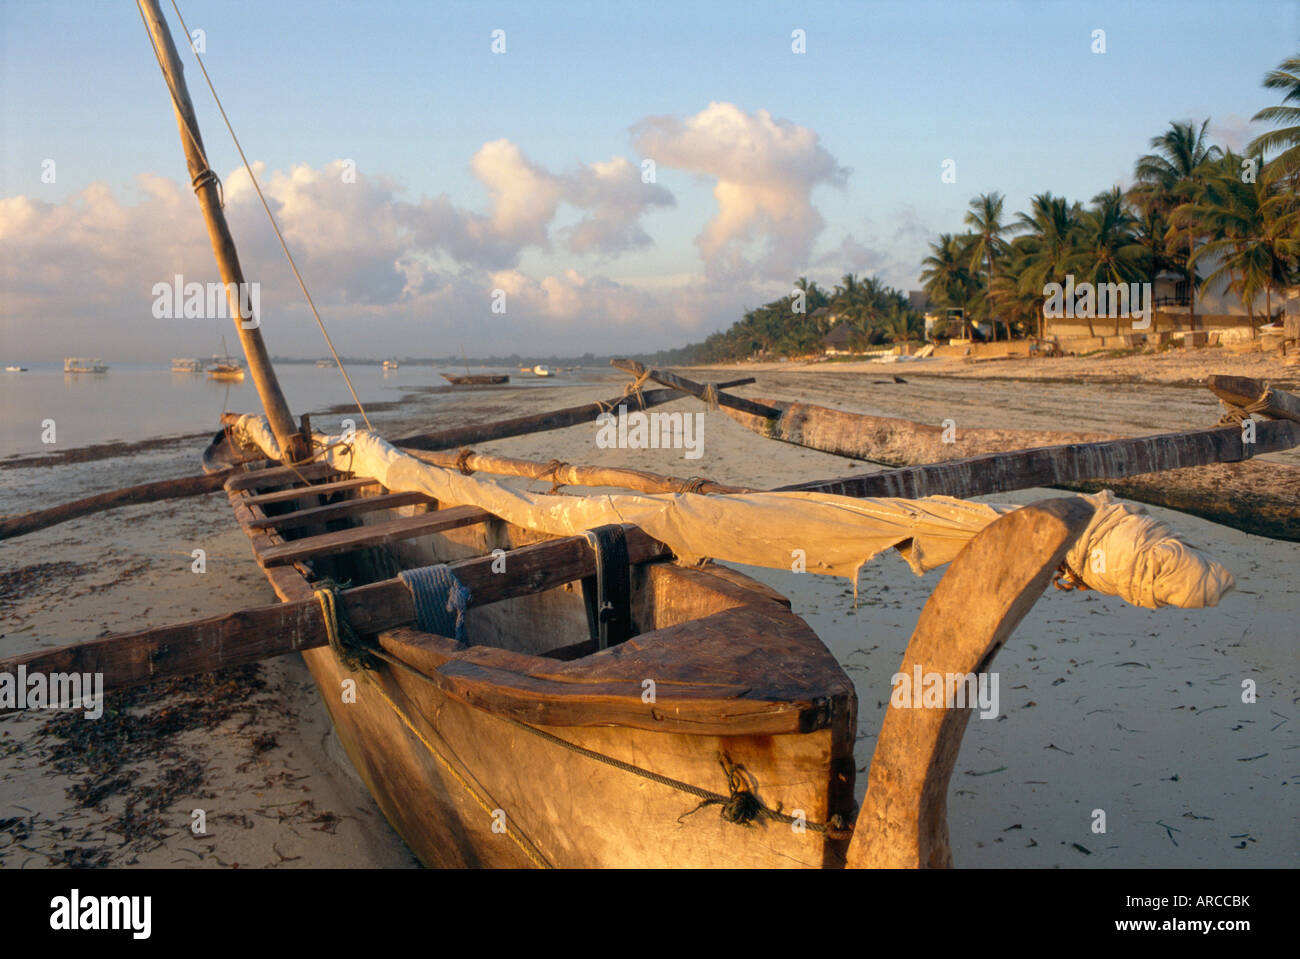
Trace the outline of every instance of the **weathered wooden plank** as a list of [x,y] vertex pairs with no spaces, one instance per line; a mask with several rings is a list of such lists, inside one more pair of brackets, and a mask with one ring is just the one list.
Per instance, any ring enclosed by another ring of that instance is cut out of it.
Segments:
[[735,493],[748,490],[699,478],[689,479],[624,468],[583,466],[564,463],[546,463],[502,456],[469,452],[463,455],[446,451],[403,450],[416,459],[449,469],[463,467],[473,472],[483,472],[499,475],[521,476],[548,481],[561,485],[595,487],[614,487],[655,493],[664,492]]
[[236,490],[255,489],[267,489],[294,484],[306,480],[313,480],[338,475],[344,475],[341,471],[322,460],[293,467],[274,467],[242,474],[232,479],[228,488]]
[[100,494],[60,505],[0,519],[0,539],[7,539],[49,527],[87,515],[121,507],[209,493],[220,490],[228,478],[238,473],[237,469],[228,469],[220,472],[141,484]]
[[318,556],[331,555],[389,543],[483,522],[492,518],[492,514],[477,507],[459,506],[370,525],[364,525],[289,541],[263,550],[257,556],[264,566],[284,565]]
[[[103,673],[105,691],[240,664],[327,644],[322,611],[297,572],[285,568],[267,570],[268,576],[287,575],[276,591],[296,599],[218,616],[29,653],[0,660],[0,672],[14,673],[22,665],[30,672],[78,672]],[[567,537],[510,551],[505,556],[509,576],[492,570],[498,558],[489,556],[451,563],[452,572],[471,591],[470,606],[478,606],[557,587],[595,573],[594,556],[584,537]],[[340,599],[345,615],[359,634],[372,634],[413,622],[416,614],[409,590],[399,579],[392,579],[341,592]],[[666,548],[633,527],[627,527],[630,559],[637,564],[670,556]]]
[[252,520],[249,525],[254,528],[274,527],[277,531],[281,531],[395,507],[437,502],[431,497],[421,492],[401,492],[362,497]]
[[[654,381],[703,399],[709,399],[707,387],[672,372],[649,369],[639,362],[628,359],[613,359],[610,365],[638,377],[645,375]],[[778,409],[761,403],[721,392],[722,388],[731,384],[722,384],[715,387],[715,394],[719,405],[765,418],[775,418],[781,414]]]
[[[465,426],[433,433],[417,434],[390,440],[394,446],[418,450],[443,450],[508,437],[542,432],[594,421],[596,417],[621,403],[637,402],[623,394],[606,401],[582,405],[490,423]],[[642,391],[638,408],[655,406],[678,399],[682,393],[675,389]],[[741,378],[716,385],[720,389],[754,382],[752,378]]]
[[1286,419],[1300,424],[1300,398],[1288,392],[1273,388],[1259,380],[1246,377],[1216,374],[1208,377],[1207,387],[1221,399],[1236,406],[1245,408],[1255,404],[1261,404],[1260,415],[1275,418]]
[[[923,609],[898,672],[911,681],[916,676],[963,676],[987,672],[992,659],[1048,585],[1054,571],[1093,516],[1093,507],[1076,497],[1043,501],[1003,516],[974,537],[952,563]],[[866,798],[851,839],[847,863],[850,867],[951,867],[947,820],[947,791],[971,709],[965,705],[922,706],[922,689],[910,689],[910,706],[890,704],[871,761]]]
[[247,506],[255,506],[292,501],[310,496],[329,495],[336,493],[373,487],[380,488],[379,481],[369,478],[357,477],[344,480],[338,480],[250,496],[242,500]]

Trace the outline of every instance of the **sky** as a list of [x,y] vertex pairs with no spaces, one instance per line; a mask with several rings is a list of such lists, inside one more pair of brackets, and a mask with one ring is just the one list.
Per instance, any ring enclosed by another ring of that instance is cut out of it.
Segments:
[[[1009,218],[1042,190],[1080,200],[1130,180],[1134,161],[1172,120],[1210,118],[1214,142],[1238,148],[1265,128],[1248,119],[1279,96],[1261,87],[1263,74],[1300,50],[1300,4],[1294,0],[1152,3],[961,2],[923,3],[356,2],[177,0],[214,83],[337,347],[347,356],[538,355],[650,351],[687,344],[728,326],[747,309],[785,294],[799,275],[830,285],[849,271],[915,290],[928,243],[942,232],[958,232],[972,196],[1002,191]],[[166,88],[138,12],[128,0],[0,0],[0,361],[49,361],[76,354],[145,361],[214,353],[230,319],[156,316],[157,285],[220,279],[189,179]],[[326,351],[168,0],[163,0],[247,279],[260,283],[260,325],[273,355],[318,356]]]

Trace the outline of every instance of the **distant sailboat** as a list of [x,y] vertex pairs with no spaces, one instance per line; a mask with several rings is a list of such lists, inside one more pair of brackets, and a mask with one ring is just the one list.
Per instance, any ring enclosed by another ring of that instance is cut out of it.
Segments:
[[206,368],[210,378],[218,380],[243,380],[245,372],[241,362],[238,358],[232,357],[228,354],[225,340],[223,335],[222,339],[223,353],[212,357],[213,362]]

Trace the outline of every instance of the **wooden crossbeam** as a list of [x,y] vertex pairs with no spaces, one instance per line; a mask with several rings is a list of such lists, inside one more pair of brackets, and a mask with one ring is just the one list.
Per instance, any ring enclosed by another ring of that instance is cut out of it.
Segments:
[[254,520],[249,525],[255,528],[273,527],[278,531],[282,531],[394,507],[437,502],[432,497],[420,492],[400,492],[362,497],[325,505],[307,508]]
[[[648,368],[636,361],[628,359],[615,359],[610,362],[614,367],[639,377],[644,375],[658,383],[690,394],[701,399],[709,398],[707,386],[682,377],[670,371],[662,371]],[[721,392],[721,388],[715,388],[714,394],[719,405],[773,420],[781,415],[780,409]]]
[[290,541],[263,549],[257,555],[263,566],[284,565],[318,556],[331,555],[389,543],[484,522],[493,516],[486,511],[473,506],[459,506],[377,524],[365,525]]
[[[314,597],[299,601],[279,603],[185,623],[107,637],[83,643],[42,650],[0,660],[0,673],[16,674],[20,666],[31,672],[102,673],[104,691],[246,663],[327,644],[323,612]],[[595,574],[594,553],[583,536],[571,536],[523,547],[505,554],[507,574],[500,573],[500,557],[488,556],[450,563],[451,571],[470,592],[469,606],[475,607],[559,587]],[[343,612],[358,634],[369,635],[415,622],[415,610],[409,589],[397,578],[344,591],[339,595]],[[668,548],[631,525],[625,527],[631,563],[644,563],[671,556]]]
[[227,489],[240,490],[260,488],[265,489],[290,485],[305,480],[311,480],[343,474],[329,463],[317,461],[292,468],[286,467],[274,467],[242,474],[231,479],[227,484]]
[[376,479],[359,477],[344,480],[340,480],[250,496],[242,500],[245,505],[250,506],[291,501],[314,495],[327,495],[352,490],[357,490],[372,486],[381,487]]

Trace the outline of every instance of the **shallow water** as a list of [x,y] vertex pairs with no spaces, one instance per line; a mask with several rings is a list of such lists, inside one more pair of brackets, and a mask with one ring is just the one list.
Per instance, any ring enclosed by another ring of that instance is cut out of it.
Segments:
[[[226,410],[248,412],[261,409],[251,375],[236,383],[218,382],[203,374],[175,374],[157,364],[112,364],[105,374],[65,374],[60,363],[34,364],[24,373],[0,373],[0,458],[63,451],[112,440],[132,441],[169,435],[201,433],[218,429],[220,414]],[[401,401],[415,392],[448,385],[440,373],[464,373],[464,368],[408,365],[387,373],[375,364],[347,367],[363,405]],[[321,412],[351,399],[339,370],[306,364],[277,363],[275,371],[294,414]],[[511,386],[546,389],[558,384],[571,385],[583,378],[580,371],[545,380],[508,369],[473,369],[472,372],[511,373]],[[43,442],[48,420],[54,420],[54,443]],[[320,428],[338,429],[336,422],[320,421]]]

